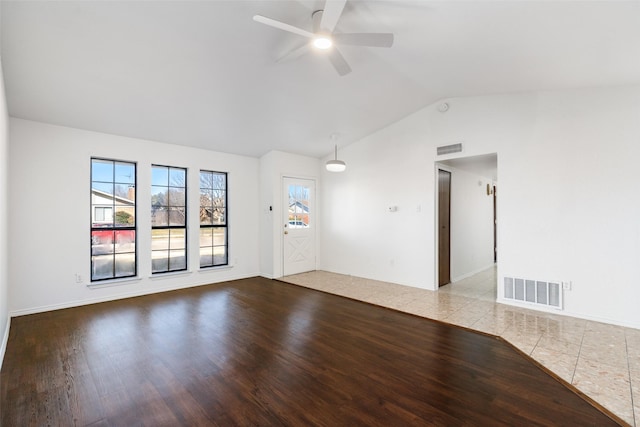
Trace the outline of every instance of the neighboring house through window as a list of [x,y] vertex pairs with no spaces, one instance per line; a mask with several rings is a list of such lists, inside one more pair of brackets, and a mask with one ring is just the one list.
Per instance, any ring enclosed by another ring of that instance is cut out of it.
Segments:
[[152,270],[153,274],[187,269],[187,237],[186,226],[187,222],[186,193],[186,169],[173,167],[153,165],[152,172],[151,211],[152,237]]
[[207,171],[200,171],[200,268],[228,265],[228,249],[227,196],[227,173]]
[[91,161],[91,282],[96,281],[136,276],[137,272],[136,259],[136,163],[94,158]]

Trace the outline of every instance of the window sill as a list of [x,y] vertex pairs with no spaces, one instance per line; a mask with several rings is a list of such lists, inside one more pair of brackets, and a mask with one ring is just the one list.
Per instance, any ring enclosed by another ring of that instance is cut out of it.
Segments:
[[86,285],[90,289],[97,289],[116,286],[124,285],[132,283],[141,281],[143,279],[137,276],[135,277],[130,277],[119,279],[113,279],[96,282],[92,282]]
[[191,275],[193,271],[185,270],[182,270],[178,271],[153,274],[148,277],[152,280],[159,280],[172,278],[178,276],[184,276]]
[[228,270],[233,268],[234,266],[230,264],[229,265],[219,266],[200,268],[197,273],[207,273],[214,272],[222,270]]

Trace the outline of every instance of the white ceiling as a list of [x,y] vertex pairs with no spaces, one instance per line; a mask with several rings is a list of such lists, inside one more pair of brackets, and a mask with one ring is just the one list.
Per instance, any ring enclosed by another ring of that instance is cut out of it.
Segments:
[[640,83],[640,1],[443,1],[349,1],[335,31],[344,32],[394,32],[396,41],[391,49],[345,46],[340,49],[354,71],[340,78],[327,60],[315,51],[293,61],[278,63],[274,60],[304,40],[297,36],[252,21],[253,14],[260,14],[311,30],[311,12],[322,7],[323,1],[81,1],[1,1],[2,57],[10,116],[103,132],[259,157],[272,149],[319,157],[332,153],[331,133],[339,133],[338,146],[344,146],[444,97]]
[[498,180],[497,169],[497,153],[484,155],[460,158],[441,161],[439,163],[472,173],[496,181]]

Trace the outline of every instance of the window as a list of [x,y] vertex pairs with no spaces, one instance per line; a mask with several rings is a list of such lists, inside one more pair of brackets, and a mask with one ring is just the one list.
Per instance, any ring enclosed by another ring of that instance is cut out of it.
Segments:
[[305,228],[309,227],[310,188],[306,186],[290,184],[288,187],[289,200],[288,205],[288,228]]
[[111,222],[112,220],[112,208],[110,207],[104,207],[96,206],[95,209],[95,221],[96,223],[107,222]]
[[152,165],[151,215],[152,233],[151,239],[152,269],[153,274],[187,269],[186,220],[187,213],[186,204],[186,169],[180,168]]
[[95,281],[135,276],[137,272],[136,261],[136,167],[135,163],[93,158],[91,164],[91,282]]
[[211,267],[224,265],[228,265],[227,190],[227,173],[204,171],[200,171],[200,267]]

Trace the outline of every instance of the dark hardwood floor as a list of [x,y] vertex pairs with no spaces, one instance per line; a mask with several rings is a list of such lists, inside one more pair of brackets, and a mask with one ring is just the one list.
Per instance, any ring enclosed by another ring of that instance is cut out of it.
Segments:
[[553,426],[606,426],[618,424],[499,339],[398,312],[267,279],[255,278],[14,318],[1,375],[2,426],[279,426],[398,426],[417,425],[440,426]]

